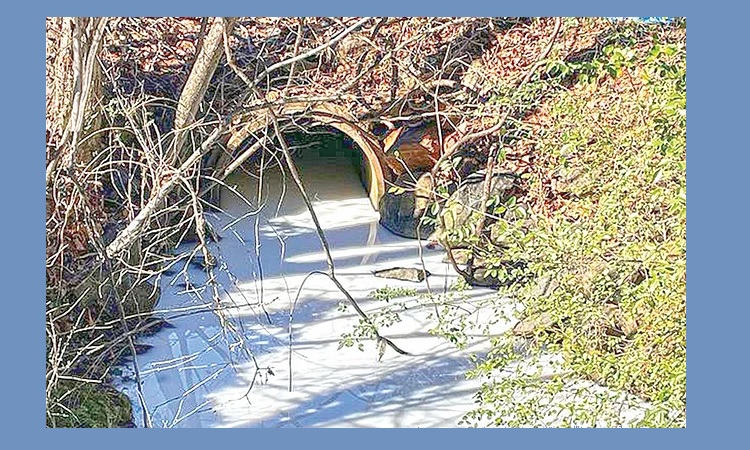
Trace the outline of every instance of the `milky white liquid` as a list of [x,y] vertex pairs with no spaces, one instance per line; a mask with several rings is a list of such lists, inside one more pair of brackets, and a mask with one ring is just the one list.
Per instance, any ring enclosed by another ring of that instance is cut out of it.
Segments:
[[[481,382],[465,380],[465,372],[472,367],[467,356],[488,341],[480,335],[461,351],[427,331],[435,325],[435,307],[407,299],[407,309],[399,312],[400,321],[380,331],[412,355],[403,357],[389,348],[379,362],[375,341],[363,340],[364,352],[352,347],[338,348],[342,333],[350,333],[360,320],[351,307],[342,313],[337,306],[347,300],[324,275],[309,276],[294,306],[300,284],[310,271],[327,269],[324,254],[310,216],[291,179],[275,168],[264,172],[262,196],[259,208],[257,180],[238,172],[226,181],[253,204],[249,205],[228,189],[222,192],[222,214],[216,214],[212,221],[223,239],[210,247],[219,264],[216,271],[222,314],[228,327],[223,328],[215,312],[212,289],[204,287],[207,274],[190,264],[185,273],[161,277],[162,295],[156,308],[174,327],[138,341],[154,347],[138,358],[144,399],[153,427],[452,427],[474,405],[472,397]],[[371,271],[398,266],[421,268],[419,241],[397,237],[378,225],[379,214],[374,210],[351,162],[345,158],[323,157],[310,150],[297,160],[304,183],[331,246],[337,274],[342,283],[370,314],[386,303],[367,297],[376,288],[402,286],[428,292],[428,284],[373,277]],[[442,293],[457,277],[443,260],[444,251],[426,249],[423,242],[422,257],[431,276],[427,278],[431,292]],[[120,381],[120,388],[132,398],[137,426],[143,426],[142,411],[134,381]],[[289,322],[293,305],[293,335],[290,373],[289,364]],[[470,297],[493,295],[490,290],[475,289],[469,292]],[[184,285],[186,273],[197,292]],[[256,233],[259,239],[260,267],[256,254]],[[195,244],[178,249],[191,251]]]

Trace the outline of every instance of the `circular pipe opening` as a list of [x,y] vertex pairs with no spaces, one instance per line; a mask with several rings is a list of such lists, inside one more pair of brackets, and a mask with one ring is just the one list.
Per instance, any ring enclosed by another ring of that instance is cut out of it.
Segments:
[[[385,184],[383,167],[384,155],[379,142],[373,135],[357,124],[356,120],[337,105],[328,103],[315,105],[291,103],[283,106],[277,114],[279,118],[290,117],[304,118],[318,126],[325,126],[338,130],[354,143],[353,148],[358,148],[363,155],[364,169],[360,172],[374,210],[378,210],[380,200],[385,192]],[[235,158],[245,150],[240,150],[250,138],[263,132],[270,122],[269,118],[262,112],[251,117],[239,130],[232,134],[227,144],[230,155]],[[227,167],[232,162],[228,156],[224,154],[216,164],[219,168]]]

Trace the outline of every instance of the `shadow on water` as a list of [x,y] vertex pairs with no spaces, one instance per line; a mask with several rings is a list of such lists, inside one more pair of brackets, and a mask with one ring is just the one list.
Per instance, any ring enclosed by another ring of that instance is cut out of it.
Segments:
[[[264,178],[267,207],[257,215],[241,218],[249,208],[232,194],[222,196],[224,215],[215,215],[213,222],[224,238],[209,249],[218,259],[215,275],[220,295],[218,304],[206,283],[207,273],[192,265],[161,281],[162,295],[157,307],[174,327],[141,339],[154,348],[138,357],[144,398],[155,427],[289,426],[452,426],[471,405],[476,383],[461,382],[469,365],[467,354],[459,352],[444,340],[427,334],[433,309],[411,303],[411,308],[398,311],[402,319],[383,331],[414,356],[400,356],[389,350],[379,363],[373,340],[363,339],[364,351],[339,345],[342,334],[351,332],[360,320],[353,310],[339,311],[345,298],[323,274],[311,275],[300,289],[309,272],[326,269],[325,254],[298,193],[288,188],[282,197],[279,187],[285,180],[279,171],[268,170]],[[428,284],[375,278],[372,271],[393,266],[419,267],[420,242],[395,236],[378,225],[378,214],[372,207],[350,162],[341,158],[307,155],[298,164],[330,244],[339,279],[370,315],[384,304],[367,296],[380,286],[407,287],[425,293]],[[454,278],[439,252],[422,249],[431,288],[443,292]],[[257,181],[240,173],[228,180],[235,189],[250,200],[257,197]],[[133,399],[136,420],[142,417],[134,383],[125,381],[123,388]],[[290,310],[293,306],[292,371],[289,367]],[[287,392],[290,376],[295,389]]]
[[[256,395],[274,395],[276,402],[273,409],[259,408],[255,405],[252,394],[246,399],[230,400],[226,405],[227,414],[222,414],[219,426],[228,427],[347,427],[453,427],[467,409],[467,401],[477,390],[477,384],[460,383],[470,366],[467,360],[461,357],[428,355],[410,357],[409,364],[395,369],[384,368],[379,371],[376,367],[358,377],[355,382],[343,386],[323,378],[318,381],[326,389],[309,392],[303,386],[299,392],[283,392],[284,388],[265,384],[256,387]],[[226,396],[234,389],[228,387],[220,396]],[[271,390],[272,394],[261,392],[267,389]]]

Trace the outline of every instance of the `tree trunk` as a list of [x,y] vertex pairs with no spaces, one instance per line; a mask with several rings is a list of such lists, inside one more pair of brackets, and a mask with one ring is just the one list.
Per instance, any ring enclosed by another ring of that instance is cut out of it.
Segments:
[[172,173],[165,174],[164,182],[151,196],[148,202],[139,213],[115,238],[108,246],[106,251],[109,258],[116,257],[128,248],[139,238],[149,219],[160,207],[178,185],[179,177],[197,163],[208,151],[223,130],[219,126],[198,148],[193,149],[186,145],[188,134],[188,127],[194,123],[197,112],[224,50],[223,45],[223,32],[225,24],[230,31],[237,22],[236,18],[224,19],[219,17],[214,19],[208,34],[201,48],[178,101],[174,127],[175,135],[168,158],[171,165],[178,168]]
[[202,46],[180,96],[176,110],[174,127],[175,135],[169,161],[173,165],[177,165],[192,153],[191,149],[184,148],[188,135],[188,128],[194,121],[199,107],[223,53],[223,31],[226,22],[227,32],[231,32],[238,19],[234,18],[225,18],[218,17],[214,20]]
[[[97,149],[98,140],[90,139],[79,145],[94,106],[102,97],[101,70],[98,57],[108,18],[82,18],[51,18],[48,29],[48,47],[47,52],[55,55],[47,69],[47,133],[48,152],[47,183],[58,164],[88,163]],[[100,119],[96,119],[88,128],[89,133],[95,131],[102,125]],[[57,36],[49,35],[58,32]]]

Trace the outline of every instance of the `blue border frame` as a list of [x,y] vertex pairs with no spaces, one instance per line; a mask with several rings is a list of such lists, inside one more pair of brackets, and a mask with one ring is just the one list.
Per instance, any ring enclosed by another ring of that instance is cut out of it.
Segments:
[[[5,135],[5,162],[10,170],[2,179],[6,210],[2,236],[8,245],[4,266],[10,291],[5,299],[3,386],[4,390],[3,427],[14,435],[5,441],[12,446],[18,437],[28,446],[114,447],[135,448],[141,445],[199,446],[236,444],[242,446],[261,444],[275,448],[312,443],[328,447],[382,447],[400,444],[457,448],[483,444],[493,446],[566,443],[576,447],[631,448],[639,444],[672,447],[687,444],[723,448],[726,443],[747,441],[734,433],[744,424],[746,413],[743,365],[739,362],[745,353],[735,351],[732,343],[740,342],[747,295],[733,282],[745,275],[747,243],[742,212],[748,201],[742,195],[747,189],[745,139],[728,132],[747,129],[744,107],[747,92],[743,62],[747,51],[732,46],[747,41],[743,14],[703,12],[684,3],[632,0],[624,7],[582,2],[549,2],[494,4],[479,1],[441,4],[421,0],[409,2],[379,1],[375,4],[291,1],[279,6],[248,4],[246,8],[194,2],[147,2],[136,0],[123,5],[105,5],[101,2],[18,4],[6,7],[5,23],[1,30],[4,53],[5,118],[11,120]],[[417,15],[642,16],[661,14],[687,17],[690,26],[689,79],[690,129],[689,133],[690,253],[689,312],[693,322],[690,331],[689,421],[687,430],[609,430],[605,431],[521,430],[337,430],[335,436],[319,430],[254,431],[252,435],[225,434],[219,437],[206,430],[184,430],[166,435],[151,431],[105,430],[59,430],[31,431],[44,427],[43,302],[39,301],[44,291],[44,203],[42,117],[44,105],[44,17],[60,15],[247,15],[339,15],[343,12],[364,15]],[[80,433],[129,433],[126,439]]]

